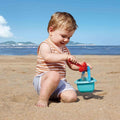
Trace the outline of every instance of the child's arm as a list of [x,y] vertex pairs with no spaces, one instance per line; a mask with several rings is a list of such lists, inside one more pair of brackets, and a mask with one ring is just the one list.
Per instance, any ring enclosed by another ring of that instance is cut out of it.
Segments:
[[42,43],[40,47],[39,51],[46,62],[53,62],[66,61],[70,58],[73,62],[76,62],[76,58],[75,60],[74,56],[66,54],[57,54],[51,53],[51,51],[49,45],[45,43]]

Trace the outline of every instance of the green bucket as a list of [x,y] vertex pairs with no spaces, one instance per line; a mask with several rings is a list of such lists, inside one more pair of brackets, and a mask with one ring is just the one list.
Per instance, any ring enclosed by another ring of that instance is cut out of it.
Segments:
[[[94,91],[96,79],[95,80],[92,76],[91,78],[90,72],[90,68],[88,67],[87,71],[88,75],[88,77],[80,77],[82,78],[77,80],[73,83],[77,84],[77,87],[79,92],[84,92],[82,93],[87,92],[93,92]],[[83,75],[85,72],[82,72]]]

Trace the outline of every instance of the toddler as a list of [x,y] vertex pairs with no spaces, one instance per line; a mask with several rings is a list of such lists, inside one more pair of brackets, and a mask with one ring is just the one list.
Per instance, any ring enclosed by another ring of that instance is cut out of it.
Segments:
[[66,63],[72,70],[79,70],[79,67],[68,62],[69,58],[71,62],[76,63],[77,63],[77,61],[75,57],[71,55],[66,45],[70,40],[70,39],[77,28],[77,25],[75,20],[71,14],[64,12],[57,12],[52,15],[47,28],[49,35],[49,37],[39,45],[37,53],[38,53],[37,60],[36,70],[36,74],[33,81],[34,87],[38,94],[39,94],[39,98],[37,104],[35,104],[39,107],[47,107],[48,105],[49,99],[59,99],[63,102],[73,102],[77,101],[77,95],[74,88],[67,82],[66,77],[66,72],[65,67]]

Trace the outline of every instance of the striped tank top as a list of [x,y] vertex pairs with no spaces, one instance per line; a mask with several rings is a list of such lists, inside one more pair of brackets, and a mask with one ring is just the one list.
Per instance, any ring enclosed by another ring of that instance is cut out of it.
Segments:
[[62,53],[70,54],[70,53],[66,46],[62,48],[62,50],[61,51],[57,49],[57,47],[52,43],[48,40],[46,40],[40,44],[38,48],[38,52],[36,53],[38,53],[37,58],[36,73],[36,76],[42,73],[50,71],[55,71],[59,73],[61,77],[61,78],[65,78],[66,74],[66,65],[65,67],[66,63],[65,61],[60,61],[57,63],[50,63],[45,61],[41,55],[39,49],[40,51],[40,45],[43,43],[45,43],[49,45],[51,52],[51,53],[58,54],[64,54]]

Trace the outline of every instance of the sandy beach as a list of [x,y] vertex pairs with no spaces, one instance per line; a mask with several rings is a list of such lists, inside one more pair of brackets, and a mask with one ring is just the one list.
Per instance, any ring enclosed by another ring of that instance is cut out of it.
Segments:
[[[33,87],[32,83],[35,72],[36,60],[36,56],[34,55],[29,55],[27,56],[0,56],[0,120],[120,120],[120,56],[95,56],[97,55],[76,56],[79,61],[85,61],[90,64],[91,64],[93,68],[91,72],[92,77],[94,77],[97,81],[95,84],[95,89],[93,93],[81,93],[77,91],[77,93],[78,97],[78,101],[73,103],[69,103],[55,102],[51,101],[48,108],[39,108],[35,106],[35,104],[38,100],[38,96]],[[73,82],[81,77],[81,73],[73,71],[68,68],[67,69],[67,79],[73,86],[76,90],[77,90],[77,87],[75,83]]]

